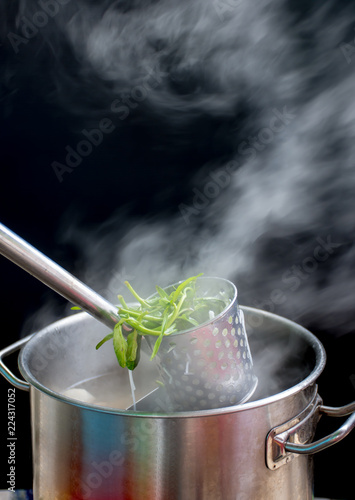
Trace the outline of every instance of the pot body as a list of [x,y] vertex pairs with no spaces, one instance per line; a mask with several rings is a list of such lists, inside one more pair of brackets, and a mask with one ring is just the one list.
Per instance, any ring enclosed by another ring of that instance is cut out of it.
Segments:
[[[271,429],[291,420],[311,404],[316,396],[317,388],[315,382],[325,363],[324,350],[317,339],[298,325],[264,312],[243,308],[246,316],[247,330],[259,380],[261,373],[279,377],[277,391],[273,385],[259,386],[253,400],[243,405],[205,411],[172,413],[150,409],[141,412],[125,411],[76,401],[63,395],[63,391],[81,380],[94,378],[105,371],[114,371],[117,381],[117,390],[127,384],[127,373],[118,367],[111,348],[101,353],[91,349],[104,332],[98,323],[83,313],[53,324],[32,338],[20,354],[20,370],[31,386],[31,402],[34,472],[34,500],[231,500],[312,500],[313,478],[312,458],[308,455],[295,455],[291,461],[272,471],[266,464],[266,438]],[[141,371],[134,372],[136,387],[154,377],[155,366],[143,360]],[[311,440],[315,428],[316,422],[308,427],[304,441]]]
[[132,417],[98,412],[63,403],[33,389],[32,394],[33,451],[34,461],[34,500],[205,500],[311,500],[313,496],[313,472],[311,455],[303,455],[274,471],[267,468],[265,462],[265,438],[271,427],[298,412],[306,403],[308,390],[304,393],[302,398],[292,397],[286,402],[244,411],[211,417],[183,418]]

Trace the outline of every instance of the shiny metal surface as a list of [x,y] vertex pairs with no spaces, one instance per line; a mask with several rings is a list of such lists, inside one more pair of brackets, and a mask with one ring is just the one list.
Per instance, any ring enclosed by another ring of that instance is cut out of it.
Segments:
[[[177,408],[192,410],[209,407],[216,408],[239,403],[248,399],[255,390],[257,381],[252,369],[252,360],[243,322],[239,317],[239,311],[236,299],[237,292],[235,286],[226,280],[202,278],[200,288],[211,282],[220,283],[218,293],[228,295],[232,301],[224,316],[201,327],[164,339],[158,355],[161,376]],[[0,223],[0,253],[31,274],[61,295],[112,329],[119,319],[117,308],[36,249],[9,229]],[[0,369],[11,378],[13,384],[22,389],[27,389],[23,382],[9,374],[0,357]],[[153,343],[153,339],[147,339],[146,348]],[[201,363],[207,363],[202,368]],[[193,345],[194,340],[197,344]]]
[[[311,456],[296,454],[275,470],[269,470],[265,462],[265,441],[271,429],[286,425],[296,430],[297,440],[300,444],[312,439],[317,419],[315,408],[327,414],[343,416],[354,410],[354,403],[342,408],[330,408],[321,405],[315,381],[325,366],[325,353],[319,341],[305,329],[289,321],[271,314],[243,307],[256,369],[264,370],[265,366],[259,366],[265,348],[279,347],[286,354],[280,371],[285,375],[295,363],[299,371],[274,391],[260,385],[253,401],[244,404],[220,409],[172,413],[162,409],[165,402],[160,389],[150,393],[150,406],[135,412],[90,404],[64,396],[62,391],[83,379],[89,379],[110,371],[117,379],[117,391],[129,382],[125,371],[118,367],[112,349],[97,353],[94,347],[104,327],[84,313],[54,323],[37,334],[3,350],[0,357],[26,344],[20,355],[20,369],[30,387],[34,468],[34,500],[147,500],[247,500],[251,499],[276,500],[312,500],[313,473]],[[156,366],[143,356],[142,365],[136,369],[135,385],[158,374]],[[4,376],[13,383],[12,373],[5,369]],[[307,425],[299,425],[303,419]],[[288,353],[285,346],[292,347]]]
[[102,322],[112,329],[119,319],[117,312],[117,308],[61,267],[9,229],[0,223],[0,254],[1,254],[38,279],[71,302],[80,307],[101,322]]
[[[121,370],[111,347],[107,345],[96,351],[94,347],[106,329],[85,313],[79,313],[53,323],[34,335],[21,351],[19,358],[20,371],[31,385],[50,396],[72,403],[71,399],[63,397],[62,390],[80,381],[92,378],[107,372],[114,372],[120,382],[122,376],[126,385],[128,379],[126,370]],[[282,377],[279,377],[277,389],[259,384],[256,394],[250,402],[235,406],[211,410],[176,412],[177,416],[209,416],[215,414],[233,412],[242,408],[253,408],[262,404],[266,405],[300,392],[305,388],[314,383],[324,368],[326,360],[325,351],[318,339],[304,328],[286,319],[264,311],[241,306],[245,316],[249,340],[255,361],[254,366],[257,374],[264,372],[265,368],[260,362],[265,348],[274,350],[280,347],[284,353],[284,357],[279,359]],[[142,362],[142,368],[135,368],[135,382],[145,377],[149,365],[157,377],[158,371],[153,360],[150,364]],[[84,407],[102,411],[114,412],[119,414],[123,411],[112,408],[99,407],[87,403]],[[289,371],[293,371],[291,376],[287,376]]]
[[[251,499],[276,500],[311,500],[313,479],[312,457],[289,448],[293,458],[271,471],[265,461],[265,447],[270,430],[279,428],[296,436],[295,445],[306,446],[312,438],[320,412],[342,416],[354,411],[354,403],[342,408],[322,407],[315,381],[325,366],[325,353],[319,341],[305,329],[283,318],[250,308],[243,308],[256,370],[264,371],[263,350],[279,348],[285,354],[280,359],[279,371],[283,374],[278,390],[259,385],[253,400],[247,403],[225,408],[196,411],[172,412],[164,410],[165,401],[160,388],[154,392],[148,389],[150,406],[137,411],[117,409],[83,402],[62,394],[64,390],[83,380],[89,380],[109,372],[117,379],[117,392],[128,384],[127,372],[119,368],[112,350],[95,351],[94,347],[104,327],[84,313],[54,323],[29,339],[20,354],[19,365],[22,374],[30,386],[34,467],[34,500],[147,500],[247,500]],[[136,387],[154,379],[158,369],[144,354],[142,362],[134,372]],[[6,354],[19,347],[17,343],[6,349]],[[353,415],[348,420],[346,433],[352,425]],[[5,371],[4,376],[12,382],[12,374]],[[293,375],[284,381],[289,372]]]
[[336,444],[346,437],[355,427],[355,408],[352,414],[345,422],[342,426],[335,431],[329,435],[323,438],[311,443],[305,444],[300,444],[288,442],[289,437],[283,436],[279,437],[279,441],[284,447],[286,451],[295,453],[300,454],[312,454],[317,453],[327,448]]
[[313,398],[307,406],[297,415],[290,420],[279,425],[270,430],[267,436],[266,443],[266,465],[271,470],[275,470],[289,463],[297,457],[297,454],[288,452],[285,448],[285,443],[288,439],[294,443],[305,443],[312,440],[319,418],[319,408],[322,401],[317,392],[317,386],[315,386]]
[[[299,377],[289,379],[276,393],[258,392],[254,400],[241,405],[219,409],[175,413],[142,411],[136,412],[96,406],[71,399],[61,394],[63,390],[81,379],[89,378],[105,371],[116,370],[117,388],[128,383],[123,371],[118,366],[111,349],[101,352],[93,348],[102,334],[102,326],[83,313],[51,325],[33,337],[20,353],[20,367],[22,374],[30,384],[34,469],[34,499],[39,500],[148,500],[248,500],[252,499],[275,500],[312,500],[312,458],[306,455],[298,456],[290,463],[271,472],[265,464],[265,440],[270,429],[298,415],[314,398],[316,380],[325,365],[324,349],[315,337],[298,325],[273,315],[243,307],[251,326],[250,342],[256,368],[263,350],[259,343],[264,337],[275,344],[292,345],[291,353],[283,359],[285,371],[294,362],[299,364]],[[143,364],[135,379],[136,386],[146,377],[147,373]],[[259,326],[252,328],[256,316]]]
[[4,361],[4,358],[22,348],[30,339],[33,336],[31,335],[19,340],[13,344],[5,348],[0,351],[0,373],[15,387],[21,390],[28,391],[30,390],[30,385],[29,383],[18,378],[6,365]]
[[50,500],[88,499],[99,500],[186,500],[223,500],[248,499],[279,500],[312,500],[312,472],[311,461],[308,456],[297,457],[293,462],[275,471],[270,471],[265,464],[265,437],[271,425],[284,416],[298,411],[307,401],[308,391],[283,401],[248,410],[196,418],[169,418],[130,416],[96,412],[50,398],[36,389],[31,387],[33,445],[34,449],[34,498]]
[[[226,306],[222,312],[210,320],[199,326],[164,337],[156,357],[157,363],[161,378],[175,410],[184,411],[195,411],[203,409],[220,408],[239,404],[248,400],[256,390],[257,380],[253,368],[253,363],[244,322],[244,315],[238,305],[236,288],[232,282],[219,278],[202,277],[196,281],[196,297],[213,297],[222,301]],[[148,335],[145,339],[152,351],[156,340]],[[177,284],[166,289],[168,295],[176,288]]]

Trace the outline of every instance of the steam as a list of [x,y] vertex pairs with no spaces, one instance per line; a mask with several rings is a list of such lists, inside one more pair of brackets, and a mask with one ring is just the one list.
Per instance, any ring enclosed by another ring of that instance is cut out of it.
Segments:
[[[93,2],[83,0],[63,7],[42,32],[42,44],[48,43],[56,55],[53,71],[56,83],[48,98],[76,116],[83,116],[94,128],[98,119],[110,116],[116,126],[117,152],[122,131],[129,126],[142,128],[149,138],[154,158],[167,159],[163,177],[172,181],[158,187],[150,186],[152,198],[168,202],[173,193],[176,203],[168,217],[150,216],[126,220],[121,211],[106,224],[113,229],[94,236],[80,233],[80,226],[72,226],[63,232],[62,241],[76,241],[86,263],[83,279],[112,301],[124,290],[123,281],[128,278],[142,294],[152,293],[157,282],[162,286],[200,272],[231,279],[238,285],[240,303],[270,310],[308,325],[313,324],[338,334],[350,333],[355,328],[354,301],[355,168],[355,104],[354,99],[355,63],[344,56],[340,45],[350,40],[355,17],[351,7],[335,12],[336,2],[329,1],[302,19],[281,0],[262,0],[251,6],[247,0],[231,1],[184,0]],[[199,156],[192,173],[182,165],[181,179],[168,172],[174,155],[194,153],[205,146],[211,154]],[[76,72],[67,71],[59,49],[64,42],[76,67]],[[33,13],[34,3],[21,1],[21,15]],[[213,124],[200,131],[202,145],[196,146],[196,125]],[[182,196],[175,195],[174,182],[178,189],[183,185]],[[40,44],[34,39],[28,43]]]
[[[126,276],[145,293],[151,292],[155,283],[167,284],[198,272],[234,279],[240,291],[240,301],[345,334],[354,328],[353,291],[354,248],[352,242],[355,228],[353,195],[355,184],[354,154],[355,106],[353,101],[354,69],[342,52],[340,45],[348,40],[352,21],[355,17],[349,9],[333,13],[334,2],[328,2],[301,21],[281,1],[262,1],[250,8],[248,1],[229,2],[181,1],[164,0],[108,3],[79,2],[58,14],[53,20],[68,40],[79,66],[79,79],[71,82],[71,89],[79,89],[85,97],[75,99],[75,114],[110,114],[123,129],[126,123],[113,110],[112,103],[130,107],[125,99],[152,74],[155,79],[143,101],[130,110],[132,120],[148,128],[156,124],[166,129],[159,138],[153,137],[152,148],[160,146],[157,156],[183,149],[194,150],[191,128],[198,119],[217,119],[223,125],[212,139],[220,149],[207,164],[198,165],[189,181],[187,193],[168,220],[133,220],[116,247],[117,231],[91,244],[87,259],[88,279],[113,301],[116,290],[121,293]],[[104,248],[115,248],[107,268],[100,259]],[[73,108],[73,98],[68,103],[62,86],[58,85],[56,99]],[[96,92],[89,103],[80,83],[90,81],[89,92]],[[168,197],[163,188],[155,196]],[[68,76],[58,81],[68,86]],[[116,216],[117,227],[123,217]]]

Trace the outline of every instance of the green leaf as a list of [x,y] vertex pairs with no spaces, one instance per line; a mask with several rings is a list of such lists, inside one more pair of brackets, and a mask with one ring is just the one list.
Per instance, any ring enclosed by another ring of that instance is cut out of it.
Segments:
[[146,301],[140,297],[130,284],[128,281],[124,281],[125,284],[132,294],[138,301],[140,303],[144,306],[146,306],[148,305]]
[[156,288],[157,291],[160,297],[165,298],[169,298],[169,296],[166,291],[157,285]]
[[188,315],[184,314],[179,317],[179,321],[185,321],[189,323],[194,326],[199,326],[199,325],[198,321],[194,320],[192,317],[188,317],[186,316]]
[[115,353],[118,361],[121,367],[124,368],[126,367],[126,358],[127,346],[127,342],[123,335],[122,330],[121,323],[119,323],[115,325],[115,326],[113,334],[113,344]]
[[127,360],[126,364],[128,369],[133,370],[138,364],[140,357],[140,348],[142,336],[138,334],[136,330],[135,330],[129,334],[127,338],[127,346],[128,344],[127,352]]
[[103,344],[112,338],[113,338],[114,334],[112,331],[111,333],[104,337],[96,346],[96,350],[100,348]]
[[161,335],[163,335],[165,331],[167,326],[168,326],[169,315],[169,311],[170,310],[166,309],[163,314],[162,320],[161,331]]
[[117,296],[119,300],[125,309],[126,307],[127,309],[127,305],[122,295],[119,295]]
[[137,342],[137,338],[138,334],[137,335],[137,330],[134,330],[128,335],[127,340],[127,360],[132,361],[134,361],[136,357],[137,348],[138,346]]
[[159,335],[159,331],[156,331],[152,329],[146,327],[134,319],[132,318],[128,318],[130,319],[125,320],[125,324],[126,323],[133,328],[145,334],[148,334],[157,336]]
[[[138,364],[140,353],[140,346],[142,335],[151,335],[157,337],[151,358],[155,357],[161,345],[163,337],[201,324],[209,320],[211,310],[216,316],[223,310],[226,305],[225,301],[212,297],[196,297],[196,280],[203,274],[199,274],[183,281],[175,288],[170,286],[166,289],[156,286],[157,293],[153,297],[143,300],[128,282],[124,282],[139,304],[130,307],[121,295],[117,295],[121,305],[117,308],[120,319],[113,332],[109,334],[97,344],[96,349],[100,348],[107,340],[113,338],[113,346],[120,366],[133,370]],[[76,310],[81,308],[74,307],[71,309]],[[168,294],[167,289],[172,291]]]
[[197,275],[189,278],[180,284],[175,291],[172,298],[172,302],[176,302],[177,299],[179,295],[186,286],[193,281],[195,281],[198,277],[202,276],[203,273],[201,273]]
[[154,346],[152,354],[150,359],[152,360],[156,355],[158,351],[164,336],[165,335],[161,334],[156,341]]

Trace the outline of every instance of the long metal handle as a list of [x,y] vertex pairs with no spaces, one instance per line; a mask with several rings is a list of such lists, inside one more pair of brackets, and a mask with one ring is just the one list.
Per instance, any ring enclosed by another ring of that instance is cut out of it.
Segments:
[[117,312],[117,308],[72,275],[24,240],[0,223],[0,253],[38,279],[68,300],[74,304],[80,307],[101,322],[105,324],[112,329],[119,319]]
[[[278,444],[282,450],[290,453],[305,454],[313,454],[321,451],[337,443],[346,437],[355,427],[355,401],[343,407],[335,408],[320,405],[318,407],[318,411],[327,415],[340,417],[348,415],[351,413],[351,415],[340,428],[329,435],[317,441],[307,444],[293,443],[288,440],[296,431],[296,426],[278,435],[273,438]],[[297,428],[300,426],[298,423]]]
[[0,351],[0,372],[11,384],[17,388],[22,390],[29,391],[30,384],[20,379],[10,371],[3,361],[3,358],[9,355],[19,349],[30,340],[34,334],[32,334],[24,338],[7,347]]

